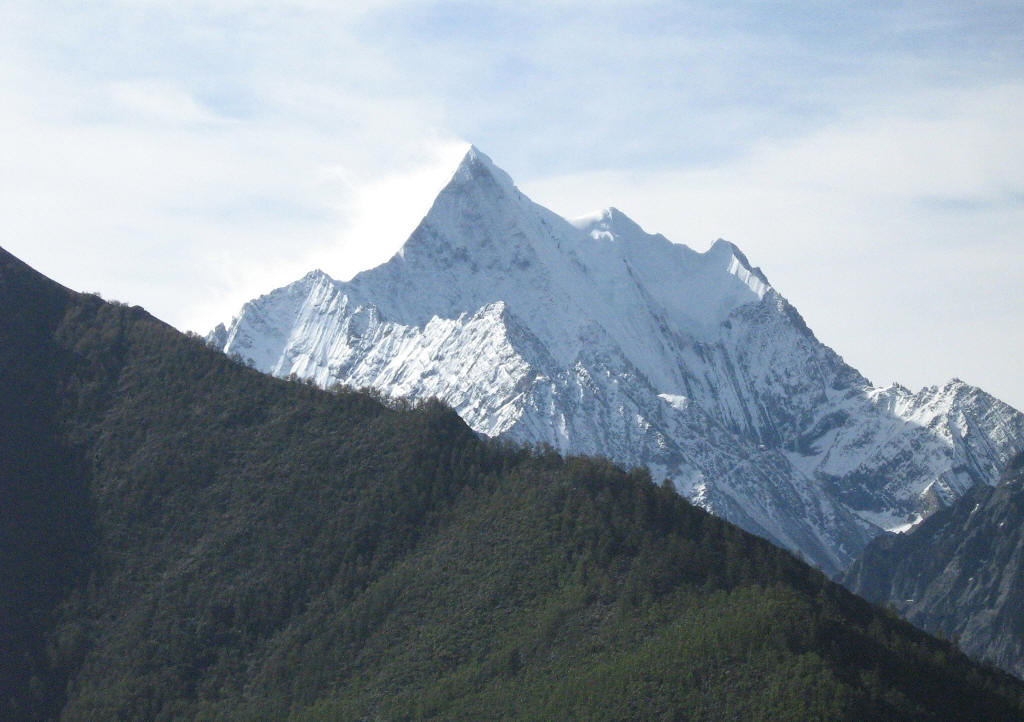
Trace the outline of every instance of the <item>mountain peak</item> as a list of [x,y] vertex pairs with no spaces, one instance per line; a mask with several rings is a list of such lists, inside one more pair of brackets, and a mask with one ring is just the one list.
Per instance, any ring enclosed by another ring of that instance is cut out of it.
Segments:
[[306,273],[303,280],[314,282],[324,279],[333,281],[332,277],[321,269],[317,268]]
[[719,238],[712,245],[705,255],[713,257],[721,256],[727,259],[731,257],[729,268],[730,272],[739,277],[761,297],[772,285],[759,267],[752,266],[743,252],[732,242]]
[[470,184],[476,185],[489,183],[506,190],[511,190],[515,188],[512,178],[503,170],[494,164],[491,158],[478,149],[475,145],[471,145],[456,170],[449,186],[460,186]]
[[[439,264],[449,272],[454,265],[475,264],[479,253],[506,253],[503,249],[517,244],[510,242],[510,229],[522,220],[522,207],[526,200],[515,186],[511,177],[475,146],[471,145],[448,183],[442,190],[419,225],[395,256],[405,262]],[[358,278],[372,273],[372,269],[359,274]]]
[[641,227],[624,213],[615,207],[609,207],[599,211],[568,221],[575,227],[588,233],[592,238],[625,239],[639,238],[647,235]]

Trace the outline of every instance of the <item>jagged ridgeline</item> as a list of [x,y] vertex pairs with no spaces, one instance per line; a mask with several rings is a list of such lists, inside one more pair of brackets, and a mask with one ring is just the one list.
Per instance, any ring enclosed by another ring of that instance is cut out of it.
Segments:
[[647,232],[616,208],[570,221],[531,201],[482,153],[472,147],[401,250],[387,262],[341,283],[318,271],[245,304],[231,323],[210,333],[211,342],[268,373],[376,389],[390,397],[444,399],[476,432],[517,441],[547,443],[564,452],[602,455],[628,466],[646,466],[699,506],[798,553],[833,576],[845,570],[873,536],[909,527],[978,484],[995,483],[1008,460],[1024,449],[1024,414],[958,379],[914,393],[897,384],[876,387],[813,335],[797,311],[735,245],[721,239],[702,253]]
[[1024,714],[1024,686],[858,599],[785,552],[691,505],[641,472],[628,473],[607,462],[514,447],[478,438],[453,411],[437,403],[397,410],[359,392],[330,392],[261,375],[135,309],[64,290],[0,250],[0,579],[0,717],[7,719],[102,719],[615,718],[1007,718]]

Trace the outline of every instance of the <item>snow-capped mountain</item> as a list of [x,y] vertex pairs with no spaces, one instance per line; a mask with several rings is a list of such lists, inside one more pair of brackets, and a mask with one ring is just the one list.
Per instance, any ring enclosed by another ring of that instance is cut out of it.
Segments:
[[804,555],[832,575],[844,569],[874,535],[913,524],[978,483],[994,483],[1006,462],[1024,447],[1024,414],[959,380],[913,393],[898,385],[876,388],[813,335],[797,312],[733,244],[720,240],[703,254],[648,233],[615,208],[571,222],[528,200],[487,156],[472,148],[403,248],[389,262],[341,283],[318,271],[246,304],[231,324],[211,331],[209,341],[268,373],[377,389],[390,396],[444,399],[478,432],[522,441],[547,443],[563,451],[605,455],[625,464],[650,466],[656,478],[671,477],[680,493],[713,512]]

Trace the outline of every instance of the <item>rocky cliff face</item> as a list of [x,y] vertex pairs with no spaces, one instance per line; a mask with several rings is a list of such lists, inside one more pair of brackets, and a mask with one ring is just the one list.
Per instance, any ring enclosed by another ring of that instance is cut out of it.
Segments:
[[269,373],[377,389],[389,396],[444,399],[479,433],[553,445],[561,451],[605,455],[628,465],[646,465],[696,503],[805,556],[833,575],[846,568],[870,539],[886,530],[909,526],[977,484],[994,482],[1002,465],[1024,446],[1024,415],[959,380],[913,393],[899,386],[876,388],[815,337],[797,312],[733,244],[719,240],[703,254],[648,233],[615,208],[571,222],[528,200],[486,156],[472,148],[413,235],[389,262],[341,283],[318,271],[246,304],[232,322],[211,332],[209,341]]
[[927,631],[957,640],[964,650],[1024,678],[1024,471],[1024,457],[1007,479],[995,487],[979,484],[950,507],[938,511],[908,534],[886,535],[873,541],[849,570],[843,582],[854,591],[873,601],[891,605],[909,620]]

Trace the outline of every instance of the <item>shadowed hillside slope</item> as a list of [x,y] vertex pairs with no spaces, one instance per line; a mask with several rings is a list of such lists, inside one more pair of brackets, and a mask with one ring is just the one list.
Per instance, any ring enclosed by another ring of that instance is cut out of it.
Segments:
[[1015,460],[1003,481],[996,487],[978,487],[951,507],[940,511],[908,534],[883,536],[873,541],[843,579],[851,589],[876,602],[891,605],[913,623],[934,634],[957,639],[959,646],[969,653],[1024,678],[1024,454]]
[[355,391],[328,392],[263,376],[180,334],[141,311],[66,291],[0,250],[0,575],[0,716],[6,719],[74,719],[637,718],[1008,718],[1024,712],[1024,687],[1013,678],[969,662],[961,653],[858,599],[785,552],[688,504],[638,471],[628,473],[607,462],[482,441],[449,409],[435,402],[397,410]]

